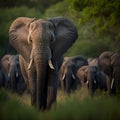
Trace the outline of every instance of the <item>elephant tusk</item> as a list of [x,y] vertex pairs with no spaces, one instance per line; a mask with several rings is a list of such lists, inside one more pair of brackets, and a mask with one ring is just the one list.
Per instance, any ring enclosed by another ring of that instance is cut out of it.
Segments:
[[96,84],[96,80],[94,80],[95,85]]
[[72,78],[75,79],[74,73],[73,75],[72,73]]
[[49,60],[48,63],[51,69],[55,69],[53,65],[51,60]]
[[27,40],[30,45],[31,41],[31,31],[29,29],[29,33],[27,39]]
[[18,72],[16,72],[16,77],[18,77]]
[[10,78],[10,71],[8,74],[8,78]]
[[30,57],[30,62],[27,69],[29,70],[31,68],[33,61],[33,49],[32,49]]
[[30,62],[28,66],[28,71],[31,67],[33,62],[33,59],[30,59]]
[[86,83],[89,84],[89,83],[88,79]]
[[111,90],[113,88],[114,80],[114,79],[113,77],[111,84]]
[[63,74],[62,80],[64,80],[65,76],[65,74]]

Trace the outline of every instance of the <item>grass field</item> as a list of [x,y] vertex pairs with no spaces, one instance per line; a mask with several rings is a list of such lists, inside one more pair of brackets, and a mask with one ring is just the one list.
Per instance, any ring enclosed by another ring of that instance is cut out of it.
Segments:
[[107,94],[107,93],[99,91],[96,92],[94,97],[90,97],[86,89],[77,90],[69,96],[62,92],[63,91],[58,90],[57,100],[57,104],[52,107],[50,111],[48,111],[42,112],[37,110],[33,107],[30,104],[30,96],[27,94],[26,93],[21,96],[17,95],[18,94],[13,94],[10,92],[6,91],[3,89],[4,90],[0,90],[0,120],[9,120],[7,119],[14,120],[59,120],[64,120],[68,119],[73,120],[118,120],[120,119],[120,99],[118,96],[110,97]]

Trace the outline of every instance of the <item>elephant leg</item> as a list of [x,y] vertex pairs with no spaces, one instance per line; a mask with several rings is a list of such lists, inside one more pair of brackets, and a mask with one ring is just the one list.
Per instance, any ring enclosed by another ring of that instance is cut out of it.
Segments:
[[66,84],[66,91],[68,94],[69,96],[71,92],[71,84],[72,78],[71,77],[67,77],[65,80]]
[[65,82],[64,84],[65,80],[61,80],[60,83],[61,81],[61,87],[62,91],[65,91]]
[[36,68],[32,67],[30,68],[32,69],[28,70],[28,75],[29,89],[31,97],[31,104],[34,106],[36,106],[36,88],[35,90],[36,86],[36,75],[34,69]]
[[111,94],[111,81],[109,76],[106,76],[107,84],[107,89],[110,96]]
[[[11,76],[11,84],[12,92],[17,92],[17,79],[15,79],[15,76]],[[13,79],[13,77],[14,77],[14,78]]]
[[49,71],[48,82],[47,95],[47,109],[50,109],[52,104],[56,102],[57,89],[58,85],[58,75],[56,71],[55,70],[51,70]]
[[7,74],[6,76],[5,74],[5,88],[10,89],[11,87],[10,79]]
[[13,67],[10,73],[10,79],[12,92],[17,92],[17,79],[15,75],[16,74],[14,69]]

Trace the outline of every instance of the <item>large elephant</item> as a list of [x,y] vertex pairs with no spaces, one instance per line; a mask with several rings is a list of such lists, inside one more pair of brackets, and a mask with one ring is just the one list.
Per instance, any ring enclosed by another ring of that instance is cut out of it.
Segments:
[[100,55],[98,60],[98,64],[101,70],[105,71],[104,72],[108,77],[107,83],[109,87],[109,94],[115,94],[119,92],[120,94],[120,53],[118,52],[106,51],[104,52]]
[[82,87],[87,87],[89,91],[90,95],[93,95],[96,89],[107,90],[107,85],[106,76],[97,66],[93,66],[89,65],[87,66],[82,66],[82,67],[78,69],[77,73],[76,77],[77,76],[80,81]]
[[80,56],[76,56],[72,57],[65,57],[62,65],[61,66],[59,73],[59,76],[62,90],[68,93],[68,94],[72,93],[70,92],[76,90],[79,86],[79,81],[76,76],[76,73],[79,68],[84,65],[88,65],[88,64],[87,60]]
[[67,18],[61,17],[52,18],[47,20],[41,19],[35,20],[37,19],[24,17],[19,17],[14,21],[10,27],[9,31],[10,43],[17,51],[20,55],[20,65],[22,72],[24,78],[27,84],[31,94],[31,104],[41,110],[49,109],[51,107],[52,103],[56,102],[57,89],[58,85],[58,71],[61,65],[62,59],[63,59],[63,55],[72,45],[76,40],[78,35],[77,30],[73,23],[69,20]]
[[21,72],[19,65],[19,56],[17,55],[4,55],[1,60],[1,71],[4,76],[4,80],[2,81],[4,81],[4,85],[5,87],[10,89],[14,92],[21,93],[19,94],[23,93],[26,88],[26,85],[22,77]]

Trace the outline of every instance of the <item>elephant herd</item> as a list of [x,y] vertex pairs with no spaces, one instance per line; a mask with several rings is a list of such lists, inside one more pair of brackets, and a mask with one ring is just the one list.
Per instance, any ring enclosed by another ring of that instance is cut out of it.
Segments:
[[80,56],[69,57],[65,57],[62,65],[61,66],[59,73],[60,83],[60,88],[64,91],[69,94],[73,91],[77,89],[79,89],[83,87],[87,87],[90,94],[91,95],[93,95],[96,90],[98,89],[106,91],[108,91],[109,95],[114,95],[119,94],[120,90],[120,54],[119,52],[105,51],[104,52],[100,54],[97,58],[90,58],[86,59]]
[[29,91],[31,98],[31,104],[35,107],[42,111],[50,109],[52,104],[56,102],[57,92],[58,87],[69,94],[75,90],[85,86],[87,87],[91,95],[93,95],[96,89],[102,89],[106,90],[111,94],[115,94],[119,91],[120,81],[120,53],[116,52],[107,51],[101,54],[98,58],[92,59],[93,58],[86,59],[81,56],[64,57],[64,53],[74,44],[77,39],[78,35],[77,29],[73,23],[68,19],[64,17],[58,17],[47,19],[39,19],[24,17],[19,17],[14,20],[9,29],[9,44],[17,51],[17,55],[9,54],[5,55],[1,58],[0,65],[0,87],[4,87],[11,90],[12,92],[16,92],[22,94],[25,90]]

